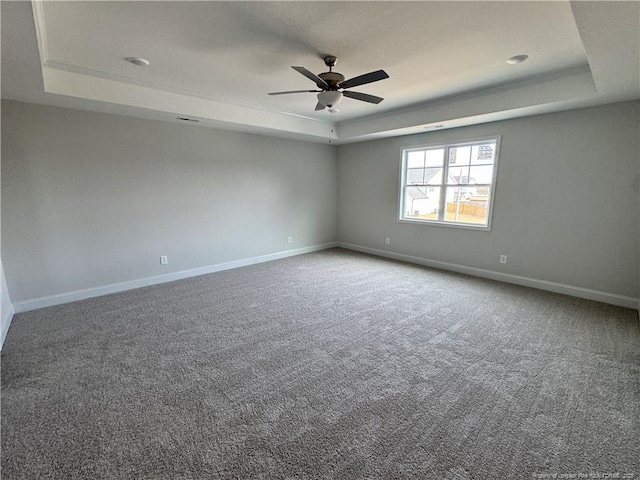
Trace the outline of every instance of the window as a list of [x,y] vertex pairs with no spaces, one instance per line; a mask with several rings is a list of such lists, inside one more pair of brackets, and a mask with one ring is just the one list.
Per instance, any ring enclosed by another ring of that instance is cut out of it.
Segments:
[[403,149],[402,156],[399,220],[413,222],[475,228],[489,230],[490,225],[495,183],[500,136],[486,139],[454,144]]

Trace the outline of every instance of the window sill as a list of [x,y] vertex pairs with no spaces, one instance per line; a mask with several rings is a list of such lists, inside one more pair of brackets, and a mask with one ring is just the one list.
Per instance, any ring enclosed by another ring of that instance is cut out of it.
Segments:
[[463,229],[469,230],[482,231],[486,232],[491,231],[491,225],[480,225],[476,226],[471,224],[467,224],[448,222],[443,222],[423,220],[416,220],[400,218],[396,220],[399,223],[415,224],[420,225],[440,227]]

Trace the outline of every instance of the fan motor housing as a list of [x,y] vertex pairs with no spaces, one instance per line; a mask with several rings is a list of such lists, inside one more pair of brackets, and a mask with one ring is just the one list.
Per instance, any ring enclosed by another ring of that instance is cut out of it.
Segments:
[[345,80],[345,78],[341,73],[335,72],[329,71],[331,72],[324,72],[317,75],[322,79],[328,84],[331,89],[337,89],[339,84]]

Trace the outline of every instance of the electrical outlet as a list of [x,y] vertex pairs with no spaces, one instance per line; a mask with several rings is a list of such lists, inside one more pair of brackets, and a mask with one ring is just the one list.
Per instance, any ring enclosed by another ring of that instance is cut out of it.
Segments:
[[506,264],[507,262],[507,255],[500,255],[500,260],[499,260],[501,264]]
[[385,239],[385,244],[388,245],[390,244],[390,239],[391,238],[387,237]]
[[160,264],[163,265],[167,265],[168,263],[168,257],[166,256],[160,256]]
[[288,244],[292,244],[293,243],[293,239],[292,236],[288,236],[287,238],[287,242]]

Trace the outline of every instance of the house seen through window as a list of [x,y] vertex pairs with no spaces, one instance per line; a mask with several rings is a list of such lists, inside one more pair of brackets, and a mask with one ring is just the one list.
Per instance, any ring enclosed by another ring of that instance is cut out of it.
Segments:
[[490,225],[498,157],[499,137],[493,137],[483,140],[445,145],[403,149],[402,155],[400,209],[399,220],[405,221],[489,229]]

